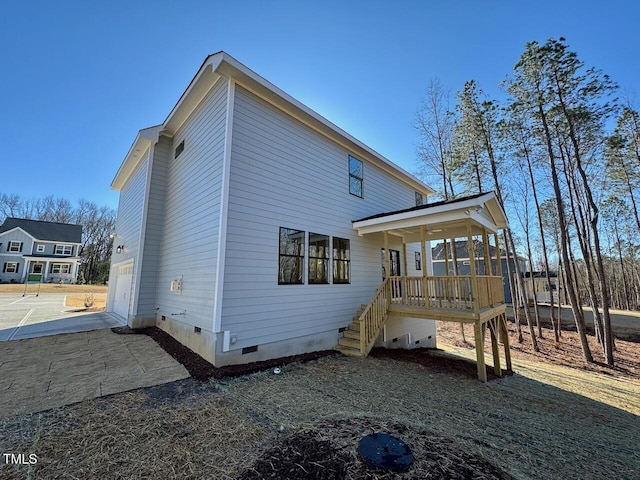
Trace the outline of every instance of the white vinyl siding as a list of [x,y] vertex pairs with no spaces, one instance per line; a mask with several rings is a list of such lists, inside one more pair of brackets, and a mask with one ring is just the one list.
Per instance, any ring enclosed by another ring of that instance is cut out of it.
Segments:
[[157,281],[159,269],[160,253],[163,231],[165,204],[165,196],[167,180],[167,167],[169,159],[172,155],[172,144],[171,139],[161,135],[153,150],[153,160],[150,175],[146,224],[143,253],[140,265],[141,271],[140,283],[137,295],[137,308],[134,315],[151,318],[155,318],[156,308]]
[[[334,330],[347,325],[361,303],[368,303],[381,281],[380,252],[382,237],[358,237],[352,226],[352,220],[387,211],[410,207],[415,204],[414,190],[372,164],[360,152],[350,152],[276,109],[238,86],[236,90],[231,166],[222,329],[231,331],[238,339],[233,349]],[[278,285],[279,227],[320,233],[350,240],[351,255],[351,284]],[[366,193],[364,199],[349,194],[349,154],[363,160],[366,180]]]
[[[222,79],[216,83],[197,108],[174,135],[170,158],[167,162],[164,219],[164,226],[160,248],[157,290],[158,314],[211,331],[213,326],[213,309],[216,284],[217,253],[225,131],[226,105],[228,81]],[[171,281],[182,278],[182,289],[180,294],[170,291]],[[173,158],[175,149],[183,140],[185,147],[177,158]]]

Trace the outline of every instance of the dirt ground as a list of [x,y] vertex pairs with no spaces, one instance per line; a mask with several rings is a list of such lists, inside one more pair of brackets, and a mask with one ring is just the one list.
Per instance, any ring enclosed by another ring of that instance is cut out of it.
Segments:
[[[81,294],[90,293],[107,293],[108,287],[103,285],[85,285],[75,284],[77,285],[50,283],[40,283],[40,293],[47,293],[68,294],[77,293]],[[0,286],[0,294],[5,293],[15,293],[22,294],[25,290],[25,284],[14,284],[2,283]],[[27,294],[36,292],[38,288],[38,284],[27,284]]]
[[[378,350],[366,359],[332,355],[305,362],[281,363],[281,374],[274,374],[273,365],[255,372],[200,381],[190,379],[103,398],[37,414],[6,419],[0,423],[0,453],[35,454],[38,462],[31,465],[0,465],[1,479],[105,478],[252,479],[264,478],[417,479],[439,478],[596,479],[637,479],[640,468],[637,433],[640,429],[637,346],[618,343],[618,348],[628,352],[630,364],[615,370],[599,367],[571,368],[550,362],[540,362],[536,354],[513,348],[515,374],[483,384],[474,379],[476,365],[449,353],[420,350],[406,354]],[[366,466],[356,453],[359,439],[374,432],[387,432],[407,442],[416,460],[406,473],[389,473]],[[448,350],[468,357],[473,352],[465,344]],[[582,393],[574,391],[587,383],[594,386]],[[451,341],[455,342],[457,325],[453,325]],[[441,342],[447,340],[447,332],[439,332]],[[610,397],[597,399],[607,391]]]

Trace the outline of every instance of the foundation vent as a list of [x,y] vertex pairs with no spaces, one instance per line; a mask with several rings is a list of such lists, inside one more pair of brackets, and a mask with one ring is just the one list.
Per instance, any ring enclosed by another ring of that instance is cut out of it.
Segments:
[[255,346],[245,347],[242,349],[242,353],[243,355],[246,354],[256,352],[258,351],[258,347],[256,344]]

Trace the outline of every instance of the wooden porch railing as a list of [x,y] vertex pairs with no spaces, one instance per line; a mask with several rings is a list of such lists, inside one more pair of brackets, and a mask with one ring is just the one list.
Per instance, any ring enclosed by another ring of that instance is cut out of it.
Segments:
[[389,300],[389,279],[386,278],[376,292],[372,300],[367,306],[359,318],[360,326],[360,351],[362,355],[367,355],[371,349],[378,335],[388,316]]
[[[389,278],[390,304],[414,306],[423,306],[429,309],[443,309],[474,310],[472,276],[437,276],[419,277],[397,276]],[[502,277],[486,276],[476,276],[478,288],[477,293],[479,308],[493,306],[504,302],[504,294],[502,284]]]

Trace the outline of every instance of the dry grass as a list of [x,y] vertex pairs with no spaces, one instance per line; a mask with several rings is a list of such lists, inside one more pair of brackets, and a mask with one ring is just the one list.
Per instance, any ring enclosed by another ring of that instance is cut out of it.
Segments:
[[[347,459],[345,479],[367,479],[448,478],[437,469],[467,464],[480,470],[457,478],[493,478],[481,469],[481,464],[520,479],[581,478],[635,479],[640,467],[640,456],[636,450],[639,416],[518,374],[485,385],[466,377],[433,371],[426,367],[378,358],[327,357],[313,362],[287,365],[279,376],[269,371],[203,384],[188,380],[82,403],[41,414],[11,418],[0,422],[0,451],[34,453],[40,457],[36,466],[0,466],[0,479],[107,478],[222,478],[250,477],[286,438],[312,438],[330,443],[329,455]],[[406,474],[383,474],[364,468],[355,451],[359,439],[373,430],[394,433],[409,443],[417,457],[415,466]],[[306,470],[314,465],[300,464]]]
[[[640,415],[639,397],[626,396],[632,407],[612,406],[610,400],[638,388],[637,378],[617,378],[601,373],[517,359],[516,374],[484,385],[463,375],[382,358],[349,358],[335,355],[310,362],[288,364],[278,376],[270,370],[200,384],[191,379],[77,404],[48,412],[6,419],[0,422],[0,452],[35,453],[40,457],[37,466],[0,466],[0,479],[108,478],[161,478],[194,479],[267,478],[264,472],[290,472],[284,478],[323,478],[320,474],[343,461],[344,467],[335,478],[362,479],[501,478],[502,473],[520,479],[610,478],[635,479],[640,468],[637,445],[640,417],[629,412],[635,407]],[[356,454],[357,441],[374,430],[390,432],[406,441],[413,450],[417,461],[407,474],[388,474],[366,468]],[[594,391],[573,392],[574,384],[593,382],[599,392],[609,390],[610,403],[593,400]],[[304,446],[316,448],[323,456],[304,455]],[[469,466],[465,474],[454,469]]]
[[[108,286],[100,285],[75,285],[65,284],[61,285],[56,283],[42,283],[40,286],[40,293],[72,294],[75,293],[106,293],[108,289]],[[0,285],[0,294],[5,293],[17,293],[22,294],[25,290],[25,284],[8,284],[4,283]],[[37,292],[38,284],[27,284],[27,293]]]
[[107,299],[106,294],[95,294],[89,293],[82,295],[67,295],[65,302],[65,306],[68,308],[89,309],[92,311],[103,311],[106,307],[106,301]]

